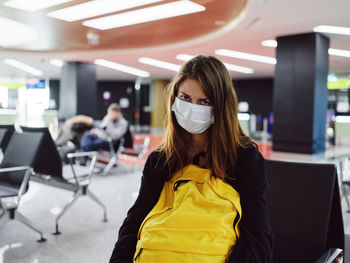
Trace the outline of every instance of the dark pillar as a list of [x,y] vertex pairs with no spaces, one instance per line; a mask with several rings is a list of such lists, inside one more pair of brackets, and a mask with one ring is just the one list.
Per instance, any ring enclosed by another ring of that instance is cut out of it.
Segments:
[[96,118],[97,112],[97,91],[96,70],[94,64],[78,62],[67,62],[62,68],[61,78],[60,83],[60,117],[65,119],[80,114],[87,115],[91,117]]
[[326,114],[328,98],[327,79],[328,71],[328,57],[329,39],[318,33],[303,34],[281,37],[277,38],[278,43],[277,52],[277,62],[275,75],[273,104],[274,116],[273,141],[273,150],[277,151],[281,151],[305,153],[313,153],[320,152],[325,150],[325,142]]

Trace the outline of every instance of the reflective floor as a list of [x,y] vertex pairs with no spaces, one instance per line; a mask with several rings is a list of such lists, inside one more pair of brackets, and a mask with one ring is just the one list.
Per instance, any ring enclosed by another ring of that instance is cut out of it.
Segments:
[[40,238],[37,233],[17,221],[8,221],[0,227],[0,263],[52,263],[107,262],[114,246],[119,228],[126,215],[127,211],[136,199],[140,183],[141,171],[131,172],[119,171],[118,168],[113,168],[112,173],[106,176],[96,176],[91,183],[90,189],[107,207],[108,222],[102,222],[103,210],[86,196],[79,199],[61,219],[60,226],[61,235],[55,236],[51,234],[54,230],[55,215],[60,209],[72,196],[71,192],[32,182],[28,192],[23,198],[19,210],[24,215],[35,223],[43,232],[47,241],[41,244],[35,241]]

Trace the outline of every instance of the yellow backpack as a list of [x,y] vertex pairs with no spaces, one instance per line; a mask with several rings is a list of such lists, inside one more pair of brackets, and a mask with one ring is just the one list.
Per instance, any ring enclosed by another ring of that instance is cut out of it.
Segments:
[[133,262],[148,262],[152,263],[163,262],[196,262],[207,263],[226,262],[239,235],[238,224],[242,214],[239,194],[232,186],[210,175],[210,170],[191,164],[174,175],[172,179],[164,184],[161,194],[157,203],[144,220],[139,229],[137,246]]

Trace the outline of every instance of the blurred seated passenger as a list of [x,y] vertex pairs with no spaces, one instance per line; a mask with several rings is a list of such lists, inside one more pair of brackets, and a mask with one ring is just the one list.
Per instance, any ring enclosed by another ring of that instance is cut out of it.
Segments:
[[58,146],[66,145],[69,141],[71,142],[79,148],[81,139],[84,133],[89,130],[93,127],[94,120],[90,117],[85,115],[77,115],[73,117],[66,120],[62,126],[61,130],[55,142]]
[[81,141],[81,150],[84,151],[109,150],[109,140],[112,140],[114,145],[119,145],[119,142],[126,132],[128,127],[128,122],[123,116],[120,107],[117,103],[113,103],[108,107],[107,114],[103,119],[99,126],[90,130],[90,131],[85,133]]

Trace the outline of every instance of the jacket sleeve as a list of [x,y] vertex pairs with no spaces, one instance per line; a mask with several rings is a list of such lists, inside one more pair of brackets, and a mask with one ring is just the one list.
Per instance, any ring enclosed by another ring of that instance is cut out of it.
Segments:
[[153,160],[154,154],[152,153],[147,159],[141,180],[141,185],[138,197],[134,204],[127,213],[127,216],[119,230],[119,235],[110,259],[109,263],[131,263],[136,249],[137,237],[140,225],[144,219],[154,206],[157,203],[162,187],[160,180],[155,180],[153,173]]
[[237,177],[242,209],[242,217],[239,224],[240,234],[239,238],[230,256],[229,263],[268,263],[272,262],[272,232],[269,220],[267,201],[267,181],[265,169],[265,160],[255,146],[250,146],[243,151],[238,158],[237,167]]

